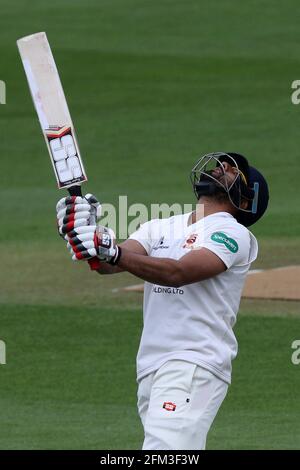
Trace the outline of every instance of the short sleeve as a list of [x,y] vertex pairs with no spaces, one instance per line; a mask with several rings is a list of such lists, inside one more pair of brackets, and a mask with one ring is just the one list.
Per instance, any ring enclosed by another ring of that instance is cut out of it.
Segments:
[[255,238],[248,229],[239,224],[225,225],[226,226],[220,224],[220,227],[209,228],[205,231],[203,241],[200,245],[210,250],[220,258],[228,269],[234,266],[240,266],[249,264],[257,258],[257,243]]
[[151,251],[151,245],[152,247],[151,238],[151,221],[150,221],[143,224],[134,232],[129,236],[129,239],[135,240],[137,241],[143,246],[147,253],[149,255]]

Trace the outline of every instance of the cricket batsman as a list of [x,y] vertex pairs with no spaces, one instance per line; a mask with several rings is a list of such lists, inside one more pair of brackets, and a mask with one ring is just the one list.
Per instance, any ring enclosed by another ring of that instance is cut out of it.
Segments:
[[237,343],[233,330],[247,273],[252,262],[256,259],[258,248],[256,238],[247,228],[259,220],[267,209],[269,196],[267,183],[262,174],[248,163],[245,157],[237,153],[216,152],[205,155],[199,159],[191,172],[191,179],[197,202],[195,211],[165,219],[151,220],[145,223],[123,243],[117,244],[112,229],[97,224],[96,215],[99,204],[94,196],[62,198],[57,205],[57,216],[59,233],[66,241],[73,260],[87,261],[92,269],[101,274],[111,274],[127,271],[145,281],[143,315],[144,322],[137,359],[138,409],[144,429],[143,450],[196,450],[205,449],[207,434],[231,383],[231,364],[237,353]]

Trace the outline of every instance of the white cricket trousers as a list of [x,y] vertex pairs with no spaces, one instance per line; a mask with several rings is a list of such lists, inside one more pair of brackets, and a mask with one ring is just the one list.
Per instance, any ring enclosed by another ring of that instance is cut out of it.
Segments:
[[205,448],[207,434],[221,404],[226,396],[228,384],[207,370],[192,363],[180,360],[169,360],[159,370],[144,377],[138,385],[138,410],[144,429],[145,436],[142,450],[201,450]]

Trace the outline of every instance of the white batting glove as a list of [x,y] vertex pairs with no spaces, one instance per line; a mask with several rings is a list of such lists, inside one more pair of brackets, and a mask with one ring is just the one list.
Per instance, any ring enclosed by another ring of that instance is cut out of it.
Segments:
[[56,206],[58,230],[60,235],[66,240],[67,240],[66,234],[71,231],[81,226],[96,225],[97,219],[101,214],[101,205],[94,195],[90,194],[86,194],[84,197],[76,196],[70,196],[60,199]]
[[82,226],[75,228],[67,234],[68,242],[68,248],[74,261],[79,260],[86,260],[97,257],[100,261],[115,264],[118,262],[121,252],[119,247],[115,243],[115,235],[112,229],[99,225],[97,226],[89,225],[87,226]]

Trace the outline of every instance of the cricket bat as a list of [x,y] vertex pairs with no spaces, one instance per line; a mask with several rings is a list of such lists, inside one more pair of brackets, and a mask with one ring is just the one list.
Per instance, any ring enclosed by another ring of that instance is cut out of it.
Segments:
[[34,104],[50,156],[59,189],[66,187],[71,195],[81,195],[81,184],[87,180],[87,178],[82,161],[74,128],[60,79],[57,69],[47,37],[45,32],[41,32],[18,39],[17,43]]

